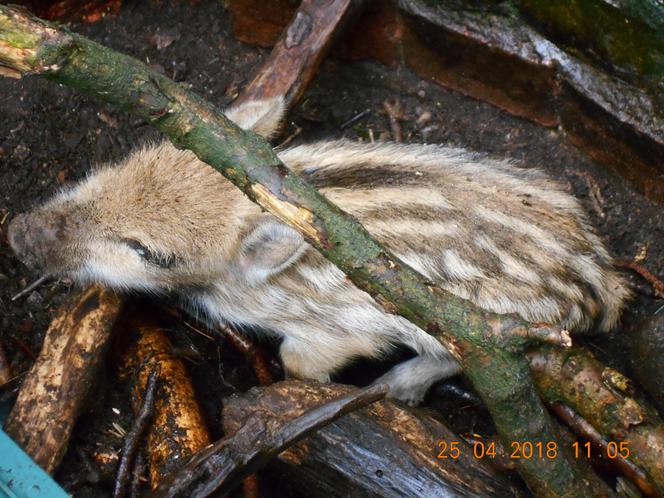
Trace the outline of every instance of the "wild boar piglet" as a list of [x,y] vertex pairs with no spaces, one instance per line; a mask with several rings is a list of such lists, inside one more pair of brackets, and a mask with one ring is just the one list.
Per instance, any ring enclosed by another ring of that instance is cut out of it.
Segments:
[[[398,344],[411,348],[417,355],[387,372],[379,381],[390,384],[390,395],[417,404],[434,381],[460,372],[457,364],[439,342],[403,318],[386,313],[369,295],[353,286],[337,268],[306,243],[300,233],[262,211],[227,180],[188,151],[178,150],[168,142],[142,147],[118,164],[95,169],[87,178],[27,214],[16,216],[9,227],[9,242],[23,262],[51,274],[67,275],[79,282],[99,282],[117,289],[176,294],[185,307],[213,324],[224,321],[249,330],[275,334],[281,338],[280,355],[288,375],[327,381],[333,373],[360,357],[379,358]],[[297,146],[277,152],[282,161],[317,187],[330,200],[360,220],[372,235],[407,263],[446,290],[496,313],[515,313],[529,321],[554,323],[576,332],[610,329],[616,324],[628,292],[600,239],[596,236],[577,200],[542,172],[454,148],[431,145],[363,144],[342,140]],[[280,99],[272,99],[231,108],[226,114],[240,126],[268,136],[276,129],[284,111]]]

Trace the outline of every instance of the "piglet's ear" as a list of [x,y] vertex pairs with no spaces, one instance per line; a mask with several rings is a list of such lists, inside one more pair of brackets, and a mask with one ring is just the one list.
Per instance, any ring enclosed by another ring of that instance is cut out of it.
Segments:
[[307,245],[299,232],[269,215],[260,217],[247,234],[242,238],[237,259],[237,265],[250,283],[255,284],[263,282],[271,276],[284,270],[295,262],[306,251]]
[[267,99],[250,101],[235,105],[229,108],[224,111],[225,115],[239,126],[244,129],[250,130],[266,138],[272,137],[276,132],[280,126],[286,112],[283,96],[279,96]]

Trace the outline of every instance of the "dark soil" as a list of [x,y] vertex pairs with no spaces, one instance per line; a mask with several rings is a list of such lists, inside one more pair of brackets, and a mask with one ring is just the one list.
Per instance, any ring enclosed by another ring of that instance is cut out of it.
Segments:
[[[296,141],[323,138],[391,138],[389,122],[383,110],[384,100],[399,101],[405,114],[401,123],[405,141],[439,143],[511,158],[543,169],[562,181],[583,202],[603,239],[617,258],[632,259],[646,247],[644,265],[657,275],[664,271],[664,224],[658,207],[636,193],[623,180],[592,161],[568,142],[557,130],[546,129],[427,82],[405,70],[367,62],[351,64],[331,58],[293,113],[282,139],[303,128]],[[4,234],[11,217],[47,199],[59,188],[82,177],[94,164],[117,161],[142,142],[158,137],[155,131],[137,119],[40,78],[30,77],[18,81],[0,78],[0,222]],[[195,3],[137,2],[125,6],[119,16],[106,18],[95,24],[70,26],[77,32],[144,61],[173,78],[186,83],[205,98],[223,107],[229,103],[267,52],[236,42],[230,33],[228,16],[220,1]],[[34,360],[53,312],[70,290],[66,280],[48,284],[12,303],[11,297],[40,275],[30,272],[14,258],[3,235],[0,246],[0,341],[18,380]],[[101,446],[115,452],[122,444],[122,438],[111,433],[114,422],[128,430],[131,424],[128,387],[119,379],[111,355],[95,401],[79,422],[72,445],[57,479],[78,496],[108,496],[112,487],[107,475],[90,462],[90,453]],[[222,397],[253,384],[252,374],[228,345],[222,342],[213,343],[185,327],[176,324],[172,338],[187,355],[196,386],[203,392],[204,408],[214,436],[220,436],[219,416]],[[594,339],[592,345],[603,359],[630,374],[625,345],[630,329],[658,303],[646,295],[651,288],[635,276],[629,276],[640,290],[626,314],[622,331]],[[455,410],[452,397],[433,401],[460,430],[473,430],[471,418]],[[591,183],[595,182],[602,197],[593,201]],[[346,127],[342,125],[367,109],[368,113]],[[477,418],[480,429],[488,426],[480,411]],[[16,382],[3,392],[14,393]]]

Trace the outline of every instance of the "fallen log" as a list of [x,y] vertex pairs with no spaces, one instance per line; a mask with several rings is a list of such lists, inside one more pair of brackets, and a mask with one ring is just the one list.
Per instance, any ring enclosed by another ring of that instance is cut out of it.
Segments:
[[166,480],[152,496],[156,498],[173,498],[184,496],[195,498],[204,498],[213,494],[216,496],[228,493],[245,477],[263,466],[273,458],[291,445],[342,416],[385,397],[388,387],[381,384],[357,390],[314,407],[295,417],[277,419],[269,416],[265,417],[260,415],[252,417],[232,435],[224,438],[200,452],[185,465]]
[[[385,496],[418,497],[476,496],[495,497],[522,496],[521,491],[507,478],[490,467],[491,457],[485,453],[480,459],[476,457],[483,448],[471,446],[423,410],[406,409],[391,401],[385,400],[349,414],[281,453],[269,465],[275,474],[282,475],[313,497],[381,497]],[[289,380],[277,383],[265,388],[255,388],[244,394],[228,399],[224,406],[223,421],[225,431],[232,434],[254,417],[284,422],[300,415],[313,407],[355,390],[348,386]]]
[[5,425],[5,431],[43,468],[51,474],[57,468],[67,449],[72,429],[90,394],[107,349],[113,325],[122,307],[122,299],[111,291],[94,286],[82,292],[73,294],[58,311],[47,331],[41,351],[35,363],[23,382],[16,402]]
[[169,474],[185,460],[211,443],[208,430],[195,395],[192,383],[182,361],[172,353],[172,346],[166,335],[156,322],[146,313],[135,312],[128,318],[127,331],[137,339],[124,354],[124,367],[130,378],[134,378],[132,405],[134,413],[138,416],[143,406],[151,374],[155,372],[158,389],[155,403],[153,421],[147,435],[147,455],[151,488],[156,489],[163,477]]

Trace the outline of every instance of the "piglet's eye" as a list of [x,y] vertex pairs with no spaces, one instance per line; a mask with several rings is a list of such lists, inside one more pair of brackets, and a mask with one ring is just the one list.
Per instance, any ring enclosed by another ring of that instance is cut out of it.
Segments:
[[122,239],[123,243],[124,243],[138,254],[138,255],[146,260],[150,252],[145,246],[138,241],[134,239]]
[[144,260],[149,263],[162,268],[169,268],[174,265],[175,259],[173,256],[163,254],[158,252],[152,251],[145,246],[140,242],[138,240],[126,238],[121,241],[133,250]]

